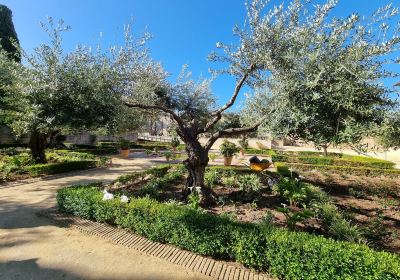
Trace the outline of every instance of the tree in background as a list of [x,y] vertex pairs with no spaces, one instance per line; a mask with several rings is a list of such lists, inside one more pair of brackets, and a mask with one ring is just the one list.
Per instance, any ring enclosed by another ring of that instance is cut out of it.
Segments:
[[[386,78],[398,76],[384,69],[385,64],[395,62],[388,56],[398,50],[400,44],[399,27],[389,25],[392,18],[398,15],[398,9],[389,5],[380,9],[371,17],[366,19],[361,16],[354,14],[344,19],[335,19],[308,30],[298,29],[299,34],[307,34],[306,44],[298,44],[287,56],[283,56],[273,75],[268,80],[265,88],[260,90],[248,100],[247,118],[262,114],[269,114],[268,120],[262,124],[262,128],[270,132],[275,136],[292,138],[314,143],[316,147],[323,149],[326,155],[328,147],[332,145],[349,144],[355,147],[363,137],[369,135],[375,125],[382,123],[385,117],[385,112],[389,111],[395,102],[387,95],[393,91],[380,82]],[[323,12],[328,14],[329,10],[333,9],[336,1],[330,1],[331,6]]]
[[57,26],[50,17],[48,25],[43,25],[44,30],[50,35],[50,44],[44,44],[35,49],[31,55],[21,51],[27,63],[23,65],[2,59],[0,64],[8,65],[7,71],[12,71],[12,84],[6,87],[6,109],[2,111],[2,117],[16,135],[30,135],[29,146],[34,160],[39,163],[46,163],[45,150],[48,139],[51,135],[65,129],[69,130],[73,129],[88,130],[103,126],[111,125],[117,118],[118,107],[121,103],[112,93],[113,87],[110,67],[106,58],[101,53],[93,54],[89,48],[80,47],[69,53],[63,52],[61,34],[70,28],[60,22]]
[[386,116],[384,121],[381,126],[377,128],[377,135],[378,143],[386,150],[392,148],[396,150],[400,148],[400,110],[392,111]]
[[19,42],[12,20],[12,12],[7,6],[0,4],[0,43],[1,49],[5,50],[9,57],[17,62],[21,62],[21,57],[20,52],[18,48]]

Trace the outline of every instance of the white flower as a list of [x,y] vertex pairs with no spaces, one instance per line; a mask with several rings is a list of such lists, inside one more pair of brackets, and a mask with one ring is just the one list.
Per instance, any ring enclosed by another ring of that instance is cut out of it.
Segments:
[[126,203],[130,202],[129,201],[129,199],[126,195],[122,195],[121,198],[121,202]]
[[114,195],[110,193],[109,193],[106,191],[105,191],[103,196],[103,200],[110,200],[114,198]]
[[287,206],[285,203],[281,203],[281,204],[285,209]]

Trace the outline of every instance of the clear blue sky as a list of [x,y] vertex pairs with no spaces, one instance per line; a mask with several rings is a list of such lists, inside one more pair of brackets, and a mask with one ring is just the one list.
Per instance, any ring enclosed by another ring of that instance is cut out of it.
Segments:
[[[161,61],[167,71],[175,75],[179,72],[183,64],[188,64],[195,77],[200,75],[208,76],[208,69],[213,65],[206,60],[207,55],[215,48],[215,43],[219,41],[227,43],[235,41],[231,31],[234,24],[242,24],[245,17],[244,0],[79,0],[0,0],[0,3],[7,5],[13,12],[13,19],[22,47],[28,51],[47,39],[38,22],[46,20],[46,16],[51,16],[56,20],[62,18],[73,29],[65,37],[65,49],[72,49],[76,44],[95,45],[99,43],[105,47],[123,42],[123,25],[134,18],[134,30],[139,31],[147,30],[154,35],[150,45],[151,51],[154,58]],[[369,15],[377,8],[391,2],[390,0],[341,0],[339,5],[334,14],[339,17],[348,15],[354,12],[361,14]],[[220,77],[214,82],[213,89],[221,104],[229,96],[234,86],[232,78]],[[283,0],[272,0],[270,4],[279,4]],[[396,70],[400,73],[400,67],[396,66]],[[104,34],[100,41],[100,33]]]

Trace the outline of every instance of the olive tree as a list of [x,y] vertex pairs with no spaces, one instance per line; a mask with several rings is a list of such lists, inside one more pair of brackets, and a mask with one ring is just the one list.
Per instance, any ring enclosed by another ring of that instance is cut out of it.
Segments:
[[112,81],[110,77],[111,69],[108,64],[108,60],[101,54],[93,54],[89,48],[79,47],[73,51],[68,53],[62,50],[62,33],[70,28],[61,21],[56,25],[50,17],[48,25],[43,24],[44,29],[50,37],[50,43],[38,46],[30,55],[21,49],[22,56],[25,62],[21,64],[14,63],[4,60],[4,55],[1,64],[9,66],[4,69],[12,72],[11,84],[6,87],[6,95],[5,100],[7,105],[2,112],[2,117],[7,125],[11,128],[16,135],[29,135],[30,139],[29,144],[33,159],[40,164],[46,162],[45,150],[48,139],[51,135],[65,129],[92,129],[109,124],[115,117],[119,100],[112,93]]
[[282,59],[275,72],[268,78],[266,86],[248,100],[247,117],[254,117],[254,113],[269,115],[269,119],[262,124],[262,128],[276,136],[292,138],[314,143],[316,147],[323,149],[326,155],[329,145],[349,144],[355,148],[361,139],[373,131],[373,127],[383,122],[385,115],[395,103],[388,95],[393,91],[381,82],[386,78],[396,77],[397,74],[386,70],[384,65],[394,62],[389,55],[398,52],[400,44],[399,24],[390,25],[392,19],[398,15],[398,8],[389,5],[378,10],[370,17],[365,17],[355,14],[343,19],[335,18],[322,24],[307,35],[307,44],[301,44],[295,49]]
[[[217,107],[210,89],[211,80],[194,81],[184,70],[175,84],[166,83],[163,77],[155,78],[157,71],[153,71],[153,75],[136,75],[150,63],[138,64],[132,63],[128,60],[119,59],[126,62],[120,67],[122,73],[126,102],[126,106],[133,108],[138,108],[148,111],[161,111],[169,115],[174,123],[176,132],[186,145],[186,152],[188,156],[184,163],[189,172],[188,180],[186,186],[201,193],[202,203],[212,202],[215,198],[212,190],[205,186],[204,181],[205,168],[208,164],[208,153],[217,139],[255,132],[264,119],[261,113],[254,118],[249,119],[245,126],[213,130],[227,112],[234,104],[245,86],[256,88],[264,86],[266,78],[282,68],[282,64],[286,63],[286,57],[300,48],[311,45],[310,39],[314,31],[322,27],[328,12],[334,5],[335,1],[330,1],[314,10],[305,21],[300,20],[307,12],[306,7],[299,1],[295,1],[287,7],[283,5],[266,10],[269,1],[258,0],[247,3],[247,15],[246,24],[241,28],[235,26],[234,33],[238,39],[238,43],[230,45],[217,43],[217,51],[211,54],[209,59],[227,66],[226,68],[214,70],[214,75],[225,74],[232,76],[236,79],[230,99],[222,107]],[[200,144],[199,137],[211,134],[205,144]]]

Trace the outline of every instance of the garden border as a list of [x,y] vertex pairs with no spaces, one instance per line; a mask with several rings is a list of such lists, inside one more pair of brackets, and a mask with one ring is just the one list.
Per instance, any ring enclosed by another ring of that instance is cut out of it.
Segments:
[[158,257],[215,279],[222,280],[276,280],[276,278],[263,274],[259,274],[248,269],[244,268],[240,268],[223,261],[218,261],[211,258],[202,256],[191,252],[179,249],[174,246],[151,241],[145,238],[126,230],[102,223],[95,222],[59,212],[56,208],[50,208],[36,213],[36,214],[50,219],[60,226],[76,228],[84,234],[93,235],[123,246],[137,250],[148,255]]

